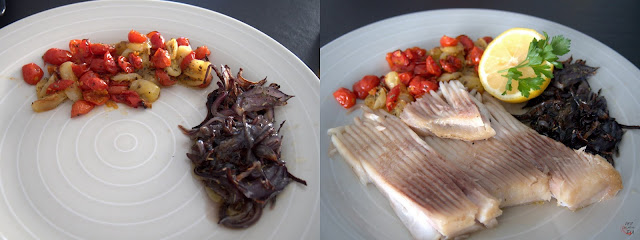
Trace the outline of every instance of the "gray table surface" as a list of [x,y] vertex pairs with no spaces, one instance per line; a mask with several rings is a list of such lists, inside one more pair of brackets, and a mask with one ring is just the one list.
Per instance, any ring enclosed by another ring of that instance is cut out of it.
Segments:
[[[251,0],[179,0],[180,2],[204,8],[227,15],[245,23],[261,31],[277,41],[292,52],[299,58],[315,73],[319,74],[319,43],[320,15],[319,10],[320,0],[277,0],[273,1]],[[6,0],[7,8],[5,14],[0,17],[0,28],[26,17],[49,9],[82,1],[74,0]]]
[[453,8],[476,8],[501,10],[525,14],[553,21],[579,31],[594,38],[615,50],[635,65],[640,68],[640,8],[640,1],[634,0],[613,1],[609,0],[567,0],[563,1],[551,0],[520,1],[490,0],[479,1],[475,0],[438,1],[412,0],[399,1],[361,0],[321,0],[320,14],[321,18],[320,45],[322,46],[343,35],[362,26],[391,17],[413,12],[438,9]]

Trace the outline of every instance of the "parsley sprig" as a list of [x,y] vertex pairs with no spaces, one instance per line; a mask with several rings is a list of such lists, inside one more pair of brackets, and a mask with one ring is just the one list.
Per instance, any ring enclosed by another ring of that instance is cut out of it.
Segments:
[[[527,58],[517,65],[508,69],[504,69],[497,72],[501,73],[508,72],[503,76],[508,79],[505,90],[502,94],[503,95],[512,90],[512,80],[518,81],[518,89],[524,97],[528,98],[531,90],[539,90],[544,81],[543,75],[549,78],[553,78],[553,73],[549,65],[546,64],[545,61],[554,65],[555,68],[562,69],[563,67],[562,63],[558,62],[558,56],[561,56],[569,52],[571,40],[566,38],[561,35],[553,37],[550,42],[547,33],[543,31],[544,39],[538,40],[534,38],[529,46]],[[522,78],[523,73],[517,69],[530,67],[536,76]]]

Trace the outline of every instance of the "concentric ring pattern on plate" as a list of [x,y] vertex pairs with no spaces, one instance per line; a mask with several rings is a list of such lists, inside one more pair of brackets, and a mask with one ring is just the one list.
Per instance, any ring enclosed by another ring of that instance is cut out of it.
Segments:
[[[109,1],[74,4],[33,15],[0,30],[0,108],[2,112],[0,130],[0,239],[288,239],[316,239],[319,235],[319,113],[315,108],[319,102],[319,79],[292,53],[269,37],[245,24],[221,14],[192,6],[168,2],[145,2]],[[284,92],[296,95],[286,106],[276,112],[277,121],[287,120],[281,132],[284,136],[283,157],[292,173],[307,180],[308,186],[292,184],[280,196],[274,209],[267,208],[259,222],[247,230],[235,231],[218,226],[216,209],[204,192],[202,184],[193,178],[190,164],[185,155],[191,143],[178,129],[178,124],[190,127],[199,123],[205,117],[204,101],[215,84],[203,91],[179,86],[163,88],[160,98],[151,109],[143,110],[121,106],[117,109],[99,107],[86,116],[70,119],[71,102],[67,102],[52,111],[35,114],[29,104],[36,99],[34,87],[23,83],[20,68],[31,61],[43,66],[41,55],[50,47],[67,48],[69,39],[88,38],[95,42],[111,43],[123,40],[130,28],[145,32],[158,30],[166,37],[188,36],[194,46],[207,45],[211,49],[214,64],[228,64],[235,73],[241,66],[248,79],[260,79],[267,76],[269,80],[280,84]]]
[[[349,114],[336,103],[331,93],[340,87],[349,87],[366,74],[384,75],[389,69],[384,58],[386,53],[394,50],[417,46],[427,49],[438,45],[441,35],[456,36],[463,33],[473,38],[485,36],[495,36],[512,27],[526,27],[548,32],[550,36],[562,34],[572,40],[571,53],[574,58],[585,59],[589,65],[601,67],[590,83],[594,89],[602,89],[602,94],[608,99],[611,115],[626,124],[638,124],[640,117],[640,97],[636,94],[640,89],[638,83],[640,70],[613,50],[594,39],[570,28],[542,19],[524,15],[500,11],[469,9],[453,9],[421,12],[387,19],[355,30],[335,40],[321,48],[321,168],[322,177],[321,190],[321,232],[324,239],[360,239],[410,239],[410,235],[391,209],[388,203],[374,186],[362,186],[349,168],[339,156],[329,158],[328,151],[330,140],[326,134],[327,129],[351,123],[354,116],[360,115],[359,111]],[[473,234],[471,239],[629,239],[637,236],[625,235],[620,229],[625,223],[632,222],[640,228],[640,179],[638,175],[640,165],[636,163],[640,155],[636,147],[640,142],[638,131],[627,131],[620,147],[620,154],[616,161],[616,169],[621,173],[624,187],[615,198],[575,212],[550,204],[522,206],[507,209],[499,219],[499,227]],[[448,19],[445,24],[441,19]]]

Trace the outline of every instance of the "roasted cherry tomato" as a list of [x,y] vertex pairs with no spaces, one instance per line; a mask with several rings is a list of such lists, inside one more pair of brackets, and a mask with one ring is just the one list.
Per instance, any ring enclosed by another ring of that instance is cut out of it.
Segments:
[[423,61],[426,54],[426,50],[418,47],[412,47],[414,48],[409,48],[404,51],[403,52],[406,57],[411,61],[414,62]]
[[91,58],[92,54],[90,46],[91,45],[89,40],[87,39],[74,39],[69,42],[69,48],[72,55],[72,61],[76,63],[84,63],[88,62]]
[[483,52],[483,50],[475,46],[469,51],[469,52],[466,57],[466,62],[467,60],[468,65],[478,65],[481,59]]
[[126,58],[122,56],[118,56],[117,61],[118,65],[124,72],[128,73],[132,73],[134,70],[133,66],[129,62]]
[[434,90],[434,91],[438,89],[438,84],[433,80],[428,80],[420,76],[417,76],[412,79],[410,85],[409,83],[408,89],[409,93],[415,97],[415,98],[419,98],[421,97],[426,93],[432,90]]
[[185,70],[189,65],[191,61],[195,59],[195,52],[193,51],[186,55],[182,61],[180,66],[182,70]]
[[171,65],[171,60],[169,54],[166,50],[162,49],[157,49],[151,58],[151,62],[155,68],[165,68]]
[[109,86],[107,90],[110,95],[120,94],[127,90],[129,90],[129,87],[127,86],[123,86],[118,85],[114,86]]
[[135,91],[130,90],[127,90],[123,91],[119,94],[115,94],[111,95],[111,99],[116,102],[123,103],[131,107],[136,108],[140,106],[145,107],[144,103],[140,97]]
[[410,72],[406,72],[402,73],[399,73],[398,76],[399,79],[405,86],[409,85],[410,82],[413,77],[413,74]]
[[106,103],[110,98],[109,92],[105,89],[103,90],[87,90],[82,92],[83,98],[85,100],[94,104],[95,105],[102,105]]
[[165,41],[161,34],[157,31],[153,31],[149,33],[148,32],[147,36],[150,40],[152,50],[153,49],[165,48]]
[[79,82],[81,83],[80,85],[81,89],[86,90],[103,90],[108,88],[108,86],[106,82],[100,78],[99,79],[98,75],[91,71],[88,71],[80,77]]
[[70,80],[60,79],[62,80],[58,80],[52,83],[47,87],[46,92],[47,94],[51,94],[59,91],[64,90],[74,83],[74,80]]
[[353,91],[357,96],[357,98],[364,99],[368,96],[368,92],[380,84],[380,79],[376,76],[372,75],[368,75],[363,77],[360,81],[356,82],[353,86]]
[[440,45],[443,47],[447,47],[456,46],[458,44],[458,40],[454,38],[449,37],[445,35],[443,35],[443,36],[440,40]]
[[80,78],[83,74],[89,70],[89,66],[85,63],[79,64],[75,64],[75,62],[72,66],[72,70],[76,76],[76,77]]
[[195,51],[195,58],[200,60],[203,59],[211,54],[211,53],[207,46],[199,46]]
[[469,51],[470,50],[474,47],[474,43],[473,42],[468,36],[464,35],[459,35],[459,36],[455,38],[463,45],[465,51]]
[[91,43],[90,47],[91,51],[94,55],[102,55],[108,52],[112,53],[115,52],[115,48],[112,46],[107,44],[97,43]]
[[129,57],[129,61],[135,69],[141,69],[143,66],[141,57],[140,57],[134,53],[130,53],[128,57]]
[[156,69],[155,72],[156,77],[159,83],[163,86],[170,86],[176,84],[177,82],[176,80],[172,80],[170,76],[162,69]]
[[413,74],[416,75],[425,76],[425,77],[429,75],[429,73],[426,67],[426,64],[419,64],[415,66],[413,70]]
[[440,64],[445,71],[451,73],[455,72],[462,68],[462,64],[461,60],[454,56],[450,55],[449,55],[445,58],[447,59],[440,59]]
[[485,36],[484,38],[483,36],[483,40],[488,44],[493,40],[493,38],[489,36]]
[[388,111],[390,111],[394,109],[397,103],[397,100],[400,93],[400,85],[398,85],[391,89],[387,95],[386,102],[386,107]]
[[188,38],[182,37],[180,37],[176,39],[176,41],[179,47],[180,46],[190,46],[190,42]]
[[72,105],[71,114],[71,118],[86,114],[91,111],[94,107],[95,106],[91,103],[87,101],[82,100],[78,100]]
[[103,58],[92,58],[89,66],[90,70],[96,73],[102,74],[107,73],[107,71],[105,67],[104,60]]
[[411,62],[409,58],[405,55],[405,53],[400,50],[396,50],[396,51],[389,53],[387,53],[386,58],[387,61],[392,71],[401,72],[403,72],[412,71],[414,66],[415,66],[415,63]]
[[71,52],[64,50],[56,48],[52,48],[48,50],[47,50],[43,56],[44,57],[42,57],[45,63],[49,63],[55,65],[59,65],[67,61],[71,60],[72,56]]
[[435,61],[432,57],[433,56],[428,56],[425,61],[427,71],[431,76],[438,77],[442,74],[441,68]]
[[355,105],[356,101],[356,95],[352,92],[349,90],[345,88],[341,88],[339,89],[333,93],[333,95],[337,102],[342,106],[347,109]]
[[103,59],[105,68],[109,73],[114,74],[118,72],[119,70],[118,66],[111,54],[108,52],[104,54]]
[[137,31],[133,30],[131,30],[128,34],[128,41],[132,43],[142,43],[146,41],[147,39],[147,37]]
[[22,67],[22,72],[23,78],[25,82],[32,85],[36,85],[42,78],[44,74],[43,70],[37,65],[34,63],[28,63]]

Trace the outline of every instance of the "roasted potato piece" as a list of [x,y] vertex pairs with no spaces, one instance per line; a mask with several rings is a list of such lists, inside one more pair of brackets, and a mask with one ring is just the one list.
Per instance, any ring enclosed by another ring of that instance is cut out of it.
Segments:
[[138,80],[133,81],[130,86],[130,90],[137,92],[140,97],[147,102],[153,102],[157,100],[159,96],[160,92],[160,90],[159,86],[152,82],[147,80],[142,79],[138,79]]
[[60,91],[44,97],[44,98],[34,101],[31,106],[34,112],[42,112],[50,110],[55,108],[60,104],[66,100],[67,98],[66,94],[62,91]]

